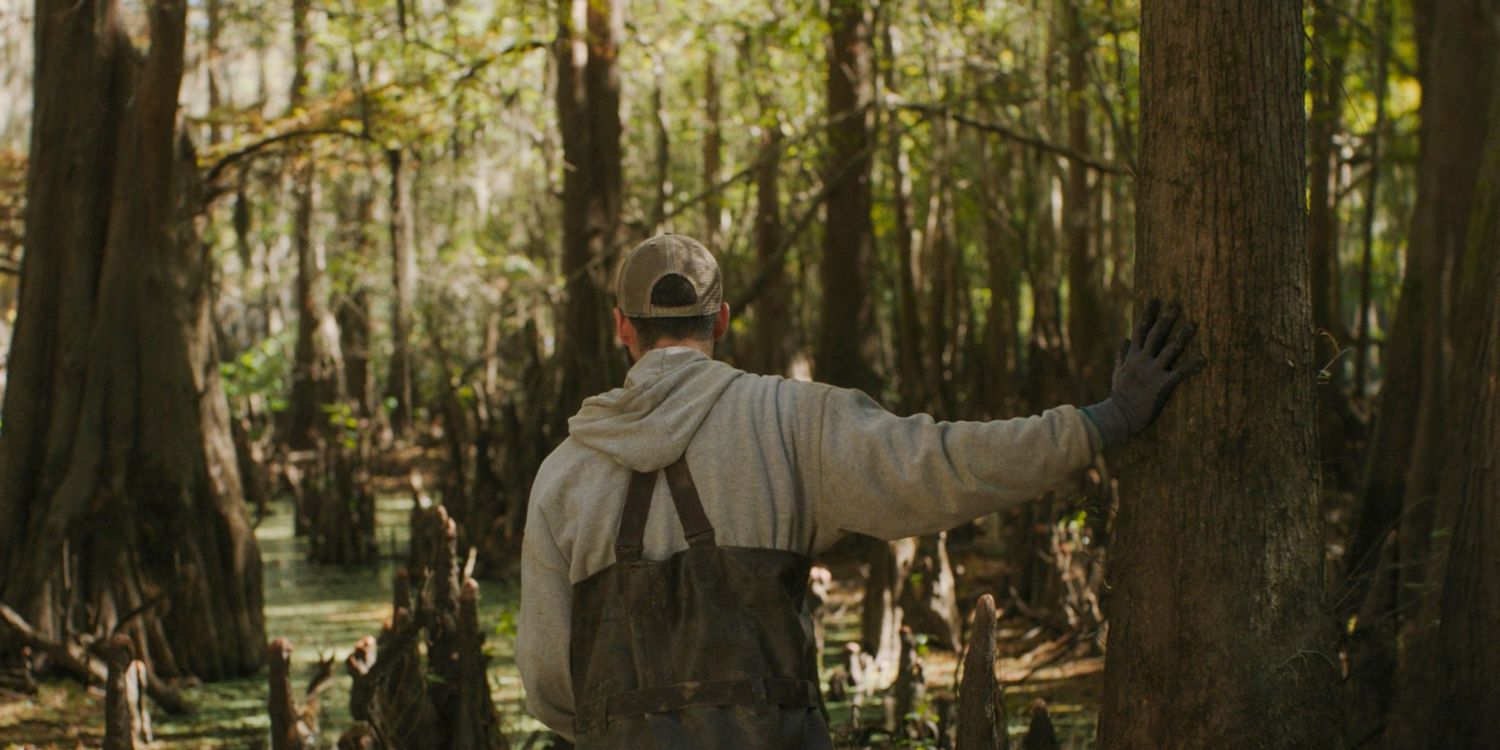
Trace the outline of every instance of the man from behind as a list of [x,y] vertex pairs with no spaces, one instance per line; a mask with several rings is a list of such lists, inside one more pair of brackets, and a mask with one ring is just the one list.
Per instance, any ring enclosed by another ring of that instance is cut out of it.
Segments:
[[939,531],[1033,498],[1072,481],[1096,454],[1150,425],[1177,383],[1203,366],[1201,357],[1177,363],[1195,331],[1191,324],[1176,326],[1179,311],[1150,302],[1117,363],[1109,399],[1082,409],[1064,405],[1030,417],[984,422],[936,422],[927,415],[896,417],[859,391],[742,372],[712,358],[714,344],[729,328],[719,266],[706,248],[684,235],[651,237],[624,258],[618,273],[615,332],[634,362],[622,387],[588,399],[569,423],[569,437],[545,460],[534,482],[523,546],[521,615],[516,658],[533,715],[581,748],[830,748],[808,623],[800,615],[810,558],[851,533],[891,540]]

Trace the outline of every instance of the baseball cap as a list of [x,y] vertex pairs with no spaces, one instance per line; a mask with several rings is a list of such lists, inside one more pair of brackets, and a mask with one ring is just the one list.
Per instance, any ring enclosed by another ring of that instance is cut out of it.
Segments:
[[[667,233],[654,236],[637,245],[622,261],[617,278],[617,305],[626,316],[647,318],[704,316],[717,313],[722,301],[722,281],[719,267],[715,259],[701,243],[685,235]],[[691,284],[695,297],[693,303],[673,306],[652,304],[652,291],[659,281],[671,275],[680,276]]]

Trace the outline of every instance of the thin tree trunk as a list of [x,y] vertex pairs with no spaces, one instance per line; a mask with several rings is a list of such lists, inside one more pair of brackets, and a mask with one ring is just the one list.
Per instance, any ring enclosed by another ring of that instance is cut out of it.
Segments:
[[760,106],[760,135],[758,163],[755,168],[756,199],[755,240],[757,263],[762,270],[774,266],[764,289],[753,304],[754,326],[754,356],[758,358],[757,370],[765,374],[785,375],[789,365],[791,340],[789,334],[793,326],[791,315],[791,291],[785,270],[784,231],[781,214],[780,175],[782,140],[780,116],[769,94],[757,90]]
[[396,404],[390,414],[391,428],[398,437],[408,435],[411,428],[414,405],[413,364],[410,342],[411,313],[414,296],[413,280],[415,275],[414,238],[411,209],[411,170],[406,165],[406,153],[401,147],[386,150],[386,159],[390,180],[388,199],[388,229],[392,267],[392,292],[391,325],[392,349],[385,395]]
[[1373,313],[1370,309],[1371,281],[1373,267],[1374,228],[1382,166],[1382,142],[1386,125],[1386,108],[1391,0],[1376,0],[1375,44],[1373,80],[1375,115],[1369,138],[1368,168],[1369,172],[1363,207],[1363,257],[1360,274],[1360,292],[1358,318],[1358,355],[1356,359],[1353,391],[1355,398],[1363,400],[1367,398],[1368,373],[1370,365],[1370,320]]
[[717,51],[713,43],[709,42],[706,48],[707,57],[704,76],[704,113],[707,126],[703,136],[703,178],[705,186],[703,244],[712,250],[720,250],[716,246],[720,235],[723,207],[723,200],[718,185],[722,169],[723,149],[721,91],[718,76]]
[[1154,428],[1135,440],[1134,456],[1147,460],[1123,491],[1112,550],[1109,647],[1099,734],[1101,748],[1212,747],[1221,748],[1336,747],[1338,733],[1334,628],[1321,607],[1322,542],[1314,427],[1303,418],[1313,410],[1314,360],[1304,232],[1305,181],[1302,4],[1283,0],[1245,5],[1146,0],[1141,31],[1143,139],[1140,168],[1138,294],[1182,301],[1185,318],[1200,323],[1199,347],[1211,357],[1208,369],[1181,387]]
[[[1103,270],[1098,248],[1090,246],[1091,193],[1088,179],[1089,167],[1078,157],[1067,159],[1067,174],[1062,206],[1064,243],[1068,267],[1068,339],[1074,362],[1075,381],[1079,384],[1078,397],[1093,400],[1107,395],[1116,346],[1109,323],[1104,295]],[[1082,0],[1060,0],[1067,33],[1067,97],[1066,118],[1067,144],[1077,154],[1091,153],[1088,134],[1088,49],[1095,42],[1083,18]]]
[[840,386],[858,388],[879,399],[881,386],[872,365],[878,355],[879,339],[875,334],[873,307],[869,292],[873,257],[873,231],[870,214],[870,132],[868,107],[871,91],[868,15],[863,0],[832,0],[829,10],[830,38],[828,48],[827,106],[829,119],[829,150],[824,169],[827,192],[827,219],[820,272],[823,291],[821,325],[816,363],[817,379]]

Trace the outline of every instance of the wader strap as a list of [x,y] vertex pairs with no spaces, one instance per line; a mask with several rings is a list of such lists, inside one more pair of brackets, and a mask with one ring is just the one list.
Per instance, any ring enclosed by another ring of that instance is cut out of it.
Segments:
[[691,547],[715,547],[715,537],[714,530],[707,517],[687,464],[685,454],[665,469],[670,489],[686,539]]
[[616,551],[617,562],[635,562],[640,559],[642,551],[642,540],[656,480],[656,474],[635,472],[632,476],[629,486],[617,536]]
[[771,705],[789,708],[818,708],[820,704],[817,686],[812,681],[780,678],[748,677],[717,681],[689,682],[622,693],[581,706],[575,720],[575,730],[581,734],[603,727],[611,720],[704,706]]

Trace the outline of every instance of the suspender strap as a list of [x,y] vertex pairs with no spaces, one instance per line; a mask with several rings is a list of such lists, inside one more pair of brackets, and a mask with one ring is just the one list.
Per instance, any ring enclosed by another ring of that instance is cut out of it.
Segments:
[[617,536],[616,551],[617,562],[635,562],[640,559],[642,551],[642,541],[657,474],[636,472],[632,476],[629,486]]
[[812,681],[767,677],[744,677],[744,678],[713,681],[687,682],[617,694],[581,707],[575,721],[575,729],[581,734],[601,727],[613,720],[654,713],[662,713],[703,706],[774,705],[789,708],[814,708],[820,705],[817,687]]
[[715,547],[715,537],[714,530],[707,517],[684,455],[665,469],[670,489],[686,539],[691,547]]
[[[684,456],[665,469],[671,494],[686,538],[691,547],[715,547],[715,534],[704,509]],[[656,473],[634,472],[631,478],[617,536],[616,551],[616,562],[635,562],[641,560],[642,541],[656,481]]]

